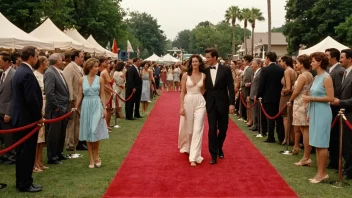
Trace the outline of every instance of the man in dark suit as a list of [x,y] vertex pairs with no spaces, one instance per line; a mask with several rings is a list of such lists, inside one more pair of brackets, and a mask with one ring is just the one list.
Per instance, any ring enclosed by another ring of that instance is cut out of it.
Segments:
[[[23,62],[16,71],[12,79],[12,115],[11,113],[12,123],[15,128],[21,127],[39,121],[39,125],[43,123],[42,111],[43,101],[41,90],[37,80],[33,73],[33,66],[38,62],[38,52],[35,47],[29,46],[23,48],[21,57]],[[42,190],[41,185],[34,185],[32,175],[35,159],[38,134],[38,132],[16,148],[16,187],[22,192],[37,192]],[[21,132],[15,133],[16,141],[19,140],[29,133],[32,129],[28,129]]]
[[[49,58],[49,64],[51,65],[46,71],[44,75],[44,82],[46,99],[45,114],[45,119],[54,119],[60,117],[68,112],[70,98],[69,91],[67,83],[64,78],[62,68],[63,70],[64,65],[62,61],[61,54],[57,53],[53,53]],[[65,118],[64,120],[49,124],[46,125],[46,140],[47,148],[48,164],[62,164],[61,160],[66,160],[67,158],[62,154],[63,152],[66,134],[66,129],[68,121]]]
[[[339,64],[340,56],[340,51],[334,48],[330,48],[325,51],[326,54],[329,60],[329,69],[328,71],[333,81],[334,93],[335,98],[339,98],[342,81],[345,69]],[[331,129],[330,141],[329,146],[329,163],[328,168],[334,169],[338,169],[339,146],[339,134],[338,125],[334,125],[336,126]],[[338,113],[339,109],[338,107],[332,105],[331,107],[333,116],[334,119]]]
[[[253,70],[250,65],[253,59],[253,56],[251,55],[248,55],[244,56],[244,64],[245,66],[243,72],[241,87],[241,89],[244,101],[247,101],[247,98],[250,94],[251,85],[253,78],[253,74],[254,76]],[[250,110],[249,112],[242,104],[242,110],[241,115],[243,120],[246,121],[253,121],[251,120],[247,120],[247,118],[250,118],[251,114]],[[248,124],[253,124],[251,123],[250,123]]]
[[[253,60],[252,64],[252,68],[254,72],[254,75],[253,80],[251,84],[250,97],[250,104],[253,105],[258,100],[256,95],[258,91],[258,85],[260,77],[261,71],[262,63],[261,59],[257,58]],[[252,109],[252,114],[253,124],[252,128],[249,128],[253,131],[257,131],[258,129],[258,120],[259,106],[257,103]]]
[[220,159],[224,158],[223,146],[226,136],[228,125],[229,113],[233,114],[235,109],[234,103],[235,99],[234,88],[234,84],[232,74],[230,67],[225,66],[217,62],[218,57],[218,53],[216,49],[210,48],[205,50],[207,63],[210,67],[205,70],[206,78],[205,86],[206,92],[204,95],[206,102],[206,106],[208,118],[209,130],[208,135],[209,147],[209,151],[212,158],[210,164],[217,164],[217,155]]
[[[339,94],[339,98],[335,98],[334,103],[330,104],[337,107],[338,109],[343,108],[345,109],[345,115],[348,121],[352,124],[352,71],[351,73],[352,67],[352,49],[347,49],[341,51],[340,61],[345,70],[340,91]],[[346,175],[346,179],[352,179],[352,167],[351,169],[352,161],[352,131],[344,124],[343,143],[342,141],[343,147],[343,157],[346,163],[344,171]]]
[[[258,91],[257,94],[257,98],[262,98],[262,103],[264,107],[266,112],[271,116],[276,116],[279,112],[279,104],[281,95],[281,91],[282,87],[281,80],[284,74],[284,69],[276,64],[277,56],[275,52],[267,52],[266,57],[265,63],[269,66],[262,68],[261,75],[259,81]],[[280,144],[284,139],[284,134],[283,119],[281,115],[277,119],[273,120],[267,119],[266,123],[262,121],[262,131],[265,136],[267,126],[266,125],[267,122],[268,128],[268,137],[264,142],[271,143],[275,143],[274,131],[276,125],[276,130]],[[262,115],[262,119],[266,119],[266,117]]]
[[[11,66],[11,57],[9,53],[5,52],[0,52],[0,69],[2,69],[2,72],[0,76],[0,130],[4,130],[13,128],[11,121],[12,93],[12,78],[15,72],[15,71]],[[15,163],[16,155],[15,150],[13,150],[3,155],[2,159],[4,163],[9,165]],[[5,147],[9,147],[14,143],[13,138],[14,134],[4,134],[0,136],[0,142],[4,143]]]
[[156,90],[159,90],[160,79],[160,75],[161,69],[159,64],[156,64],[155,69],[155,78]]
[[[142,87],[142,80],[140,76],[139,69],[141,63],[140,59],[134,57],[133,61],[133,65],[129,67],[127,72],[126,75],[126,97],[128,97],[133,93],[134,93],[133,98],[132,96],[131,100],[127,101],[125,107],[126,115],[126,119],[129,120],[133,120],[136,118],[142,118],[140,115],[139,110],[141,97]],[[133,115],[133,108],[134,110],[134,118]]]

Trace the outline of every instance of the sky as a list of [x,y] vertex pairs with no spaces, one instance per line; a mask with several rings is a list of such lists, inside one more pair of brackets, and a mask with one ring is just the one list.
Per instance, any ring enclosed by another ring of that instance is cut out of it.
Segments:
[[[121,4],[123,8],[132,11],[146,12],[156,18],[161,28],[165,33],[168,39],[172,40],[176,37],[177,33],[185,29],[192,29],[200,22],[209,20],[212,24],[216,24],[224,19],[225,12],[230,6],[235,5],[241,8],[250,8],[254,7],[262,10],[264,18],[267,19],[267,0],[122,0]],[[286,0],[271,0],[272,8],[272,27],[281,27],[285,22],[285,8]],[[263,22],[257,22],[255,32],[265,32],[268,30],[267,25],[267,20]],[[242,23],[236,22],[243,27]]]

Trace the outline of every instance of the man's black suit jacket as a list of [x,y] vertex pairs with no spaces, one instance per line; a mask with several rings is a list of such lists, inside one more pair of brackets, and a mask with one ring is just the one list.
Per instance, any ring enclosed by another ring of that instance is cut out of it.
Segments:
[[12,82],[12,114],[11,116],[13,125],[16,127],[24,126],[30,124],[39,120],[43,117],[42,114],[43,99],[41,90],[37,80],[32,71],[26,64],[22,64],[16,71],[13,77]]
[[284,69],[274,63],[272,63],[268,66],[262,68],[258,87],[257,98],[262,98],[262,103],[272,103],[277,104],[279,105],[281,94],[282,87],[281,80],[284,75]]
[[[142,88],[142,79],[141,79],[139,71],[133,65],[129,67],[126,74],[126,92],[128,93],[132,93],[132,91],[135,87],[137,91],[138,90]],[[125,96],[128,97],[129,97],[129,95]]]
[[214,106],[216,106],[220,113],[223,114],[228,113],[229,109],[229,105],[234,105],[234,95],[235,97],[234,90],[234,82],[231,71],[230,67],[228,67],[220,64],[219,63],[214,86],[213,84],[211,76],[210,68],[205,69],[204,74],[205,72],[206,76],[205,87],[206,91],[204,95],[206,102],[206,106],[207,112],[210,112]]

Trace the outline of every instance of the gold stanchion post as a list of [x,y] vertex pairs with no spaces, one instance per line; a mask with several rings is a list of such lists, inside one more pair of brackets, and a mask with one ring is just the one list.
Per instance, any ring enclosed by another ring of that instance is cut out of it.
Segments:
[[286,141],[286,150],[282,151],[280,151],[280,154],[287,155],[292,155],[292,152],[288,149],[289,143],[290,142],[289,139],[290,139],[289,134],[291,129],[289,123],[291,123],[291,114],[290,109],[291,103],[289,102],[288,101],[286,106],[287,114],[287,126],[285,130],[285,137],[287,138]]
[[239,118],[240,116],[239,120],[243,121],[240,119],[244,119],[242,117],[242,100],[241,99],[242,95],[241,88],[239,90]]
[[339,180],[335,181],[329,183],[334,187],[338,188],[342,188],[348,186],[350,186],[350,184],[343,182],[342,162],[342,150],[343,142],[342,144],[343,134],[343,125],[344,115],[345,109],[340,109],[338,116],[339,116],[339,160],[338,175],[338,179]]
[[262,124],[262,109],[261,111],[262,98],[260,98],[262,97],[258,98],[259,102],[258,106],[259,104],[259,134],[255,137],[261,138],[263,137]]

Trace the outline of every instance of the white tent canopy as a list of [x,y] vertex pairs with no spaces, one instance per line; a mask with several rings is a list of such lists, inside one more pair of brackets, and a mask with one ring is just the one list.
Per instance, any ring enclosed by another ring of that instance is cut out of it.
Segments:
[[96,49],[100,51],[104,51],[106,56],[111,57],[118,58],[118,55],[114,53],[107,50],[101,46],[100,45],[94,38],[91,34],[87,39],[87,41],[93,45]]
[[147,61],[157,61],[161,58],[160,57],[153,53],[153,55],[144,60]]
[[304,54],[309,55],[315,52],[325,52],[326,49],[331,48],[335,48],[341,51],[341,50],[350,48],[338,42],[329,36],[324,39],[324,40],[317,44],[307,49],[299,51],[299,55],[303,55]]
[[38,48],[39,49],[53,50],[55,48],[54,47],[53,43],[43,41],[32,36],[28,34],[13,24],[4,16],[0,12],[0,22],[2,30],[1,32],[0,30],[0,48],[13,49],[21,49],[25,46],[33,46]]
[[69,49],[83,50],[84,48],[83,44],[80,43],[68,36],[55,26],[55,24],[48,18],[38,27],[29,34],[31,35],[39,39],[39,38],[45,41],[54,43],[54,47],[57,48],[64,50]]
[[162,59],[166,62],[171,62],[176,63],[180,62],[180,60],[176,58],[175,58],[171,55],[169,53],[162,57]]
[[84,50],[90,53],[93,53],[104,54],[105,51],[97,49],[96,48],[96,47],[85,39],[77,30],[73,28],[74,29],[66,30],[64,31],[66,35],[70,37],[76,41],[83,44],[84,46]]

